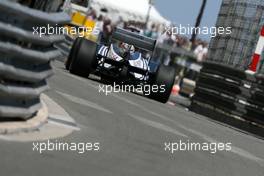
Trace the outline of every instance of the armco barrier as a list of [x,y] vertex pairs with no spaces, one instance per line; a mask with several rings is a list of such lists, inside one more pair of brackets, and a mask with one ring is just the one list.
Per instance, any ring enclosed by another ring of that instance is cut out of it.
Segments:
[[41,107],[40,98],[40,94],[49,88],[45,80],[53,74],[51,65],[51,61],[56,58],[61,56],[61,52],[52,46],[63,41],[65,37],[58,35],[44,35],[41,37],[33,30],[39,27],[43,27],[48,25],[53,26],[61,26],[70,20],[66,13],[46,13],[42,11],[23,6],[13,1],[0,1],[0,9],[1,13],[0,20],[0,53],[1,57],[0,62],[0,121],[15,119],[25,120],[33,116]]
[[257,133],[259,135],[264,136],[264,90],[261,84],[263,80],[261,76],[256,76],[248,74],[245,72],[238,69],[235,69],[229,66],[211,62],[206,62],[203,67],[199,76],[195,90],[195,94],[192,98],[192,102],[190,108],[193,111],[210,117],[214,119],[222,121],[231,125],[235,125],[236,127],[244,129],[253,133]]

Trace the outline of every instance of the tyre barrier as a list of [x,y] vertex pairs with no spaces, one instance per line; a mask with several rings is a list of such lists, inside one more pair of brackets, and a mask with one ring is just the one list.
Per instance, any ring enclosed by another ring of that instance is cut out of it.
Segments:
[[263,88],[264,86],[264,75],[263,74],[259,74],[258,76],[257,74],[257,81],[260,86],[262,86],[262,90],[264,90]]
[[64,41],[60,43],[56,43],[54,46],[63,54],[63,57],[58,59],[61,60],[59,61],[65,62],[65,58],[68,58],[70,52],[74,42],[75,41],[74,38],[71,37],[67,35],[65,35],[65,39]]
[[48,89],[47,78],[53,75],[53,72],[51,64],[52,60],[62,55],[60,51],[53,46],[55,44],[64,41],[64,36],[54,34],[41,36],[34,33],[36,28],[49,25],[54,27],[57,26],[62,26],[70,20],[67,14],[60,12],[52,13],[48,13],[24,6],[14,1],[0,1],[0,9],[1,13],[0,20],[0,55],[1,53],[0,65],[0,121],[19,120],[26,120],[35,115],[41,107],[40,98],[40,94]]
[[198,113],[223,122],[258,135],[264,137],[264,90],[262,85],[263,77],[259,76],[250,75],[241,70],[232,68],[232,67],[221,64],[210,62],[206,62],[201,70],[195,89],[195,94],[192,98],[192,102],[190,108],[191,111]]

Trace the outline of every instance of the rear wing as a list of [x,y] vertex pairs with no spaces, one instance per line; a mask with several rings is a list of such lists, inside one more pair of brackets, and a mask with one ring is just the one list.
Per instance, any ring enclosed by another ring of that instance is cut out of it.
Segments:
[[142,49],[144,49],[150,51],[154,51],[156,44],[156,40],[155,40],[151,38],[140,35],[136,33],[131,32],[120,28],[115,28],[114,32],[112,34],[112,39],[116,40],[133,45]]

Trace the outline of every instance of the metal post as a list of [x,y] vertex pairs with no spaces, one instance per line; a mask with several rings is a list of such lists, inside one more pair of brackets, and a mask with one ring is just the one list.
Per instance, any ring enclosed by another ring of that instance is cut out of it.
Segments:
[[192,49],[194,49],[194,46],[197,34],[195,31],[196,31],[195,29],[200,26],[201,21],[203,16],[207,1],[208,0],[203,0],[202,5],[200,9],[200,11],[196,20],[195,28],[192,32],[191,43],[192,41]]
[[149,0],[149,6],[146,19],[145,25],[146,29],[150,18],[150,16],[151,10],[153,2],[152,0]]
[[256,49],[254,55],[253,53],[252,61],[250,66],[250,70],[254,72],[256,72],[260,61],[262,52],[263,52],[264,46],[264,26],[263,26],[260,33],[259,41],[258,41]]

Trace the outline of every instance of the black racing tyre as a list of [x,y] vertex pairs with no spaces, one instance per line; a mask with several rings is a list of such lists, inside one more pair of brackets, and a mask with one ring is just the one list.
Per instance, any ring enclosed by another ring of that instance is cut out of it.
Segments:
[[80,43],[81,39],[79,36],[74,42],[69,55],[65,63],[65,67],[67,71],[68,69],[69,71],[72,60],[73,56],[77,54],[76,53],[77,48],[79,48]]
[[70,51],[70,53],[65,63],[65,66],[66,70],[69,70],[72,60],[73,56],[77,54],[76,53],[77,47],[78,49],[80,44],[81,38],[79,37],[76,39],[75,40]]
[[[172,88],[173,87],[176,75],[176,70],[175,68],[170,66],[160,65],[158,70],[154,78],[153,85],[157,85],[159,87],[159,91],[157,92],[151,92],[150,97],[151,98],[162,103],[166,103],[168,100],[170,96]],[[161,85],[164,89],[161,92]]]
[[121,70],[120,75],[121,81],[127,80],[129,71],[128,72],[128,68],[129,67],[125,66],[122,68],[122,72]]
[[84,77],[88,77],[90,73],[94,71],[96,69],[97,65],[96,50],[97,52],[97,44],[94,42],[81,38],[79,46],[74,54],[72,58],[72,62],[70,66],[70,73],[80,76]]

